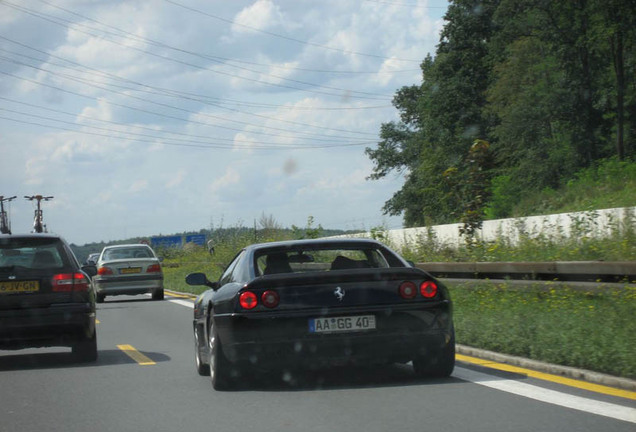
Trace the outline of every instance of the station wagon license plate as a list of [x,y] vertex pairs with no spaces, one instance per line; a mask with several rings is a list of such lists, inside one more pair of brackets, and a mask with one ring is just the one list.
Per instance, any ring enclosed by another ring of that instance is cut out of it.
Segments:
[[141,271],[141,267],[131,267],[129,268],[122,268],[118,271],[120,271],[120,274],[133,274],[140,273]]
[[309,319],[309,333],[323,333],[346,332],[372,330],[376,328],[376,321],[374,315],[365,315],[363,316],[329,317],[327,318],[317,318]]
[[22,293],[37,292],[39,291],[39,281],[4,281],[0,282],[0,294]]

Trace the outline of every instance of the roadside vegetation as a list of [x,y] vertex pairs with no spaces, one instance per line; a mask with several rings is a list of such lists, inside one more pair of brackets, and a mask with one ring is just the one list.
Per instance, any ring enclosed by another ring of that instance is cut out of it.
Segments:
[[[424,235],[414,244],[410,244],[399,249],[403,256],[414,262],[496,262],[508,261],[517,262],[542,261],[636,261],[636,213],[629,213],[621,220],[611,221],[607,236],[600,238],[594,234],[598,224],[595,212],[590,212],[573,221],[570,236],[563,233],[547,235],[542,232],[527,232],[520,228],[517,233],[518,241],[512,242],[508,237],[501,235],[494,241],[485,242],[475,238],[457,247],[450,247],[439,240],[430,232]],[[383,232],[377,230],[371,234],[381,240],[386,237]]]
[[518,289],[506,284],[498,285],[477,282],[451,287],[452,297],[455,303],[455,323],[458,343],[489,350],[566,366],[577,367],[613,375],[636,379],[636,289],[609,289],[593,293],[580,291],[561,286],[551,288],[549,282],[530,288]]

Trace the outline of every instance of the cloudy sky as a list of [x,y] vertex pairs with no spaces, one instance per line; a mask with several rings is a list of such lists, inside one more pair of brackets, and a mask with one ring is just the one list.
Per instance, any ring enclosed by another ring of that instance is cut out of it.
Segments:
[[305,226],[310,215],[325,228],[354,229],[377,227],[401,228],[402,218],[382,215],[382,204],[402,186],[403,179],[397,176],[381,181],[365,180],[373,168],[364,148],[376,146],[380,124],[398,118],[390,100],[399,87],[420,82],[419,62],[436,48],[447,3],[443,0],[0,0],[0,196],[19,196],[9,206],[13,233],[31,230],[34,205],[22,196],[40,194],[55,197],[42,205],[48,229],[77,244],[229,226],[251,226],[264,215],[271,216],[283,227]]

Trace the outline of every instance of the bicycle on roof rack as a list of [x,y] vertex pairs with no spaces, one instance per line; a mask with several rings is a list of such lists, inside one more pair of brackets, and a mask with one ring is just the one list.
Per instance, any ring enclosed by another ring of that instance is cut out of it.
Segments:
[[24,198],[30,201],[37,201],[37,207],[34,214],[34,219],[33,232],[40,233],[46,232],[46,226],[43,222],[43,212],[41,208],[41,201],[48,201],[54,198],[53,196],[32,195],[34,196],[24,196]]
[[9,202],[16,198],[16,196],[8,197],[0,196],[0,233],[5,234],[11,234],[10,223],[7,212],[4,207],[4,202]]

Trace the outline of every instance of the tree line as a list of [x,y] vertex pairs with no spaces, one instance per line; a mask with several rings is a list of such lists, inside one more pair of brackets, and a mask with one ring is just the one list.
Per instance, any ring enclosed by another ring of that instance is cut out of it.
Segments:
[[636,151],[636,0],[451,0],[434,57],[430,54],[421,62],[422,80],[420,84],[403,87],[396,92],[392,102],[399,113],[399,120],[382,124],[378,145],[365,151],[374,164],[370,179],[379,179],[393,173],[404,175],[404,185],[385,203],[384,212],[393,215],[403,215],[406,227],[482,219],[485,214],[494,218],[511,216],[515,202],[528,193],[561,186],[581,170],[608,158],[632,160]]

